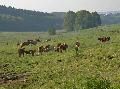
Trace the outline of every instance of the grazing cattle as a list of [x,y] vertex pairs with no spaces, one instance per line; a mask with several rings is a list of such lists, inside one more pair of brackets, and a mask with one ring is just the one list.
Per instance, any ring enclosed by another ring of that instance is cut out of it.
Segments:
[[43,46],[38,47],[38,52],[42,54],[44,52],[48,52],[53,49],[51,45],[46,45],[45,47]]
[[44,53],[44,48],[45,47],[42,46],[38,47],[38,51],[42,56],[43,51]]
[[66,50],[68,47],[69,46],[65,43],[61,44],[62,43],[58,43],[56,48],[55,51],[60,52],[62,53],[64,49],[65,52]]
[[65,52],[68,47],[69,46],[65,43],[63,44],[61,44],[60,47],[60,51],[62,54],[63,49]]
[[55,52],[59,52],[59,47],[54,47],[55,51]]
[[50,51],[50,45],[48,45],[44,47],[44,52],[46,52]]
[[60,51],[60,47],[61,43],[58,43],[56,47],[54,47],[55,51],[55,52],[59,52]]
[[24,42],[20,44],[20,46],[21,48],[25,46],[27,46],[31,43],[28,41],[26,42]]
[[30,50],[26,51],[27,50],[23,51],[27,54],[31,54],[33,57],[36,51],[37,50]]
[[38,39],[34,39],[36,40],[28,40],[29,43],[34,45],[38,44],[36,43],[41,41]]
[[30,44],[36,45],[37,43],[37,41],[31,41]]
[[18,52],[20,58],[23,54],[24,57],[25,48],[20,48],[19,47]]
[[98,41],[105,42],[110,41],[110,37],[102,37],[97,39],[100,40]]
[[39,42],[41,41],[38,39],[34,39],[36,40],[27,40],[27,41],[20,44],[19,43],[16,45],[20,45],[21,48],[25,46],[27,46],[31,44],[36,45],[38,41]]

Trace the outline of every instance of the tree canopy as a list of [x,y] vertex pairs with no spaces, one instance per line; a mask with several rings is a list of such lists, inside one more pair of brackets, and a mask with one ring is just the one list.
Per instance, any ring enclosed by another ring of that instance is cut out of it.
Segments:
[[100,15],[96,12],[89,13],[91,12],[84,10],[83,10],[76,12],[76,13],[72,11],[67,12],[64,18],[64,28],[68,31],[72,31],[81,29],[85,29],[98,26],[101,25],[101,22]]

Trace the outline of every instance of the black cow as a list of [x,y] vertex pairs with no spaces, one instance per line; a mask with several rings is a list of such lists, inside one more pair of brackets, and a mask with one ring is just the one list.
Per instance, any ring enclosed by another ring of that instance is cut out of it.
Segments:
[[18,51],[19,57],[24,56],[25,48],[19,48]]

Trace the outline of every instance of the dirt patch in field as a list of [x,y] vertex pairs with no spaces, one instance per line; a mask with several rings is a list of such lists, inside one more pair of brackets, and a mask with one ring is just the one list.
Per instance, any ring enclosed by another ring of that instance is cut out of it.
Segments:
[[16,73],[0,73],[0,85],[3,84],[17,84],[22,82],[26,82],[27,77],[30,76],[29,74],[25,73],[18,74]]

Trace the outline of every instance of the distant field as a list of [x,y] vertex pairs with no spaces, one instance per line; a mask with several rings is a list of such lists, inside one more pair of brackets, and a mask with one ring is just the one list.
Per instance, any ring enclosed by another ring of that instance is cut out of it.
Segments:
[[[120,89],[120,25],[109,25],[107,26],[103,26],[95,28],[83,30],[76,32],[71,32],[67,33],[63,32],[59,32],[54,36],[50,36],[46,33],[29,32],[25,33],[21,32],[22,33],[12,32],[0,32],[0,89]],[[60,42],[64,42],[68,44],[69,46],[67,52],[59,53],[52,51],[47,53],[43,53],[43,55],[36,55],[33,57],[29,55],[27,55],[24,57],[19,58],[17,52],[18,47],[16,46],[17,42],[22,42],[27,40],[28,39],[36,39],[34,38],[39,38],[43,41],[41,42],[35,46],[29,46],[25,48],[30,49],[37,49],[39,46],[48,44],[57,46],[56,45]],[[110,36],[111,38],[110,42],[102,43],[98,41],[98,37],[102,37],[100,36]],[[75,41],[76,41],[79,40],[80,44],[79,55],[76,56],[75,51]],[[15,78],[15,79],[4,82],[2,80],[2,77],[6,74],[7,77],[14,76]],[[49,38],[53,39],[52,40],[48,42],[44,41]],[[16,76],[20,75],[16,79],[15,75]]]

